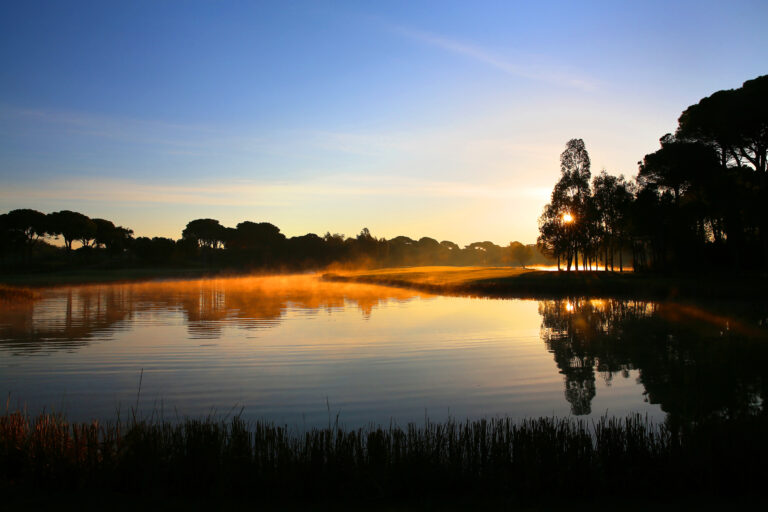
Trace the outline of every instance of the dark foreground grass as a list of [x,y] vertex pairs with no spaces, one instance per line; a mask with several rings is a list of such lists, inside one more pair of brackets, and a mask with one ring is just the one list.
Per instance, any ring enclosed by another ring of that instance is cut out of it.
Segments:
[[696,499],[763,500],[768,469],[768,420],[762,416],[731,420],[719,419],[676,430],[634,415],[624,419],[604,418],[596,422],[551,418],[520,421],[499,419],[357,429],[321,428],[299,433],[268,423],[247,424],[238,417],[226,422],[209,419],[178,422],[69,423],[61,415],[47,414],[32,418],[18,411],[0,416],[0,491],[6,496],[38,496],[63,492],[148,498],[156,504],[175,497],[274,504],[318,503],[333,504],[438,504],[449,509],[451,504],[515,504],[527,507],[543,503],[588,503],[614,499],[666,503]]

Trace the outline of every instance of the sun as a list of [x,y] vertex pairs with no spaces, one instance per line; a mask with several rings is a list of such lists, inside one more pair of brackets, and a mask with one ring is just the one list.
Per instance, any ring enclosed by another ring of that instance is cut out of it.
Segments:
[[564,223],[569,223],[573,222],[574,218],[573,217],[570,213],[567,212],[563,214],[562,218]]

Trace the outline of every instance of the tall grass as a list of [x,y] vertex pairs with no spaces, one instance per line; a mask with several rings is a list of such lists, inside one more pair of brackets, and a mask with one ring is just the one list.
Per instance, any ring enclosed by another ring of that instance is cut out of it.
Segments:
[[270,501],[291,500],[450,500],[470,496],[507,499],[570,498],[652,492],[660,496],[732,493],[760,493],[768,471],[762,461],[768,460],[768,442],[765,435],[768,422],[763,416],[732,420],[716,420],[674,431],[663,424],[655,424],[642,417],[604,418],[594,422],[571,419],[545,418],[520,421],[497,419],[355,429],[317,428],[298,435],[285,427],[263,422],[245,423],[239,416],[227,421],[208,419],[172,422],[70,423],[62,415],[46,414],[34,417],[18,411],[0,416],[0,487],[20,490],[95,489],[152,495],[238,496]]

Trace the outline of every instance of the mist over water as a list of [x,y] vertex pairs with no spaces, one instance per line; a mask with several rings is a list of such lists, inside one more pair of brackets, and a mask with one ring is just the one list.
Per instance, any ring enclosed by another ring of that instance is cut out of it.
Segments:
[[351,427],[373,423],[438,421],[447,418],[619,415],[637,411],[654,419],[693,420],[707,416],[748,414],[761,409],[766,395],[768,353],[767,308],[760,304],[685,304],[575,298],[548,301],[483,299],[435,296],[409,290],[368,285],[323,282],[316,274],[66,287],[43,290],[42,300],[0,310],[0,390],[10,394],[10,406],[63,411],[73,420],[124,418],[136,404],[143,416],[161,415],[167,419],[242,411],[245,419],[265,419],[300,428],[337,421]]

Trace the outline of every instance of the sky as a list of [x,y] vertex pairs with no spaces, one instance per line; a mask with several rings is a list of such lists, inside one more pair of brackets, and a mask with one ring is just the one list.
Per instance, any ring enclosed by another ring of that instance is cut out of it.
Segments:
[[657,150],[659,137],[674,130],[681,110],[718,90],[738,87],[746,80],[768,73],[768,1],[560,2],[380,2],[90,1],[23,1],[0,5],[0,212],[30,207],[45,212],[70,209],[135,229],[136,236],[179,237],[188,220],[212,217],[231,227],[244,220],[274,223],[288,236],[329,232],[355,236],[365,226],[377,237],[424,236],[466,244],[487,239],[503,246],[512,240],[535,243],[538,218],[560,173],[559,156],[569,138],[584,139],[592,161],[592,171],[634,176],[644,155]]

